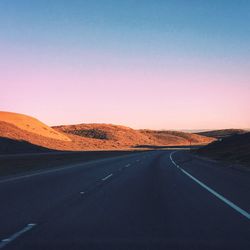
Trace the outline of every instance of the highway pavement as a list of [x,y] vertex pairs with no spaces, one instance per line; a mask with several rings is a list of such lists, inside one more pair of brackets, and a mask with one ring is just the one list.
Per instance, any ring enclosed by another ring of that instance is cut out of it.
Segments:
[[22,250],[79,249],[107,250],[174,249],[245,249],[250,250],[250,172],[237,170],[225,167],[213,162],[194,159],[182,150],[169,149],[144,152],[69,166],[6,178],[0,180],[0,249]]

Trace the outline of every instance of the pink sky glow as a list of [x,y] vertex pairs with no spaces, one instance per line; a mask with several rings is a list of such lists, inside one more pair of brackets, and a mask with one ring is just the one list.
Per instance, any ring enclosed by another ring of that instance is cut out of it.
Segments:
[[38,62],[27,56],[21,61],[11,62],[11,56],[6,57],[6,64],[2,64],[0,77],[1,87],[1,109],[31,115],[51,125],[81,123],[110,123],[121,124],[137,128],[168,129],[204,129],[227,128],[246,128],[250,127],[249,109],[250,105],[249,90],[249,75],[245,74],[244,68],[234,69],[229,66],[222,68],[208,66],[198,62],[190,61],[188,65],[186,60],[175,64],[174,57],[167,61],[154,64],[138,60],[132,60],[124,65],[121,60],[119,64],[110,58],[104,56],[94,57],[100,64],[87,65],[85,61],[93,57],[89,54],[86,58],[82,57],[82,61],[68,63],[64,60],[47,61],[43,58]]

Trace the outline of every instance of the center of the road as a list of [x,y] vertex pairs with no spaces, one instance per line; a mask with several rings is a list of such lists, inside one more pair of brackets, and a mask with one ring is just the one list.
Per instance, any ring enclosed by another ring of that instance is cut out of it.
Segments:
[[102,181],[104,181],[108,179],[114,175],[112,173],[107,176],[103,178],[102,177]]

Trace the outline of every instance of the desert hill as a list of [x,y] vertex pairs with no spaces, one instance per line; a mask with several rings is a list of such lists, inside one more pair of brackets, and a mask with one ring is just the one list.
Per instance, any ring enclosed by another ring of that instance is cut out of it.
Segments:
[[[34,145],[40,146],[44,148],[58,150],[66,150],[70,151],[85,150],[93,150],[98,149],[98,140],[92,139],[77,137],[79,136],[68,136],[69,140],[65,141],[61,140],[58,140],[23,130],[12,124],[5,122],[0,122],[0,138],[7,138],[13,141],[20,141],[27,142]],[[2,149],[7,148],[7,146],[4,142],[0,147],[3,152],[7,151]],[[18,152],[17,148],[13,147],[12,148],[13,153]],[[10,147],[8,146],[8,153],[11,153]],[[57,133],[61,133],[58,130]],[[38,149],[37,152],[41,152]],[[14,142],[12,144],[14,147]],[[102,149],[102,147],[99,148]]]
[[204,136],[195,134],[178,131],[158,130],[140,130],[141,133],[148,136],[149,138],[155,140],[153,141],[157,141],[158,144],[167,145],[198,145],[207,144],[215,140],[214,139],[214,138]]
[[[118,150],[138,147],[146,145],[157,146],[178,146],[191,145],[189,144],[196,145],[207,144],[213,141],[215,139],[199,135],[173,131],[136,130],[128,127],[118,125],[106,124],[89,124],[67,125],[49,127],[36,119],[29,116],[6,112],[0,112],[0,138],[6,138],[10,140],[0,140],[0,153],[12,152],[21,152],[25,151],[21,145],[26,145],[28,151],[38,151],[46,149],[74,151],[89,150]],[[14,141],[23,142],[27,142],[21,144]],[[31,148],[33,144],[37,147]]]
[[[68,136],[72,135],[77,136],[83,138],[95,139],[102,143],[106,142],[107,143],[111,143],[117,146],[131,146],[135,145],[150,144],[154,142],[139,131],[133,129],[128,127],[118,125],[108,124],[80,124],[78,125],[74,125],[60,126],[54,127],[55,130],[66,133]],[[75,137],[70,137],[73,138]]]
[[199,135],[181,132],[173,131],[166,131],[144,130],[135,130],[131,128],[123,126],[118,125],[106,124],[80,124],[78,125],[74,125],[60,126],[52,127],[57,131],[65,133],[69,136],[72,135],[76,135],[85,138],[92,138],[97,139],[101,141],[106,141],[112,142],[117,145],[129,147],[143,145],[167,145],[171,146],[180,145],[190,145],[190,140],[193,145],[207,144],[213,141],[215,139]]
[[21,130],[41,136],[46,137],[57,140],[67,141],[71,141],[70,140],[67,136],[62,134],[34,118],[26,115],[9,112],[4,112],[0,111],[0,122],[5,122],[9,124],[11,124],[15,126]]
[[247,132],[248,132],[248,131],[241,129],[222,129],[220,130],[215,130],[207,131],[196,133],[196,134],[205,136],[212,137],[219,139],[219,138],[223,138],[234,135],[239,134],[243,134]]
[[222,139],[224,140],[216,141],[204,147],[199,149],[198,152],[202,155],[208,156],[217,159],[225,160],[229,161],[233,161],[241,163],[250,163],[250,132],[242,134],[238,134]]

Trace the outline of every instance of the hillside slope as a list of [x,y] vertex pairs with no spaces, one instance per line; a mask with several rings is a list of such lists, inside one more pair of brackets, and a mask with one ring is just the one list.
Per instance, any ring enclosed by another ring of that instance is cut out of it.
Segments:
[[108,124],[80,124],[76,125],[68,125],[52,127],[57,131],[65,133],[73,140],[78,140],[81,138],[93,139],[100,143],[101,145],[105,144],[108,146],[112,146],[116,148],[119,147],[127,147],[135,145],[150,144],[153,142],[147,136],[143,134],[138,131],[128,127],[118,125]]
[[[173,131],[166,131],[144,130],[135,130],[128,127],[118,125],[106,124],[80,124],[78,125],[74,125],[60,126],[52,127],[57,131],[65,133],[70,137],[71,134],[78,137],[87,138],[92,138],[97,139],[102,143],[106,142],[107,144],[112,143],[117,146],[128,147],[147,145],[163,146],[190,145],[190,144],[195,145],[207,144],[215,140],[211,138],[199,135],[181,132]],[[70,138],[74,141],[73,137]]]
[[[20,141],[27,142],[34,145],[40,146],[44,148],[62,150],[70,150],[72,147],[72,143],[70,137],[68,141],[61,140],[57,140],[52,138],[47,137],[21,129],[18,127],[14,125],[7,122],[1,122],[0,120],[0,138],[7,138],[12,140],[13,141],[12,145],[15,145],[14,141]],[[8,147],[8,151],[12,152],[11,151],[9,146],[9,142],[8,145],[2,141],[1,142],[0,148],[4,149]],[[16,151],[15,147],[13,146],[12,148],[14,153]],[[39,151],[41,150],[36,150]]]
[[223,129],[221,130],[215,130],[207,131],[196,133],[196,134],[205,136],[217,138],[220,139],[218,138],[223,138],[234,135],[239,134],[243,134],[247,132],[248,132],[248,131],[241,129]]
[[140,130],[140,132],[157,142],[158,144],[167,145],[174,145],[172,146],[179,145],[198,145],[207,144],[212,142],[216,139],[213,138],[195,134],[176,131],[158,130],[160,131],[154,130]]
[[[121,150],[131,148],[147,146],[175,146],[190,145],[190,141],[192,145],[205,144],[209,143],[215,139],[189,133],[170,131],[136,130],[123,126],[108,124],[84,124],[74,125],[56,126],[51,128],[37,120],[31,117],[23,115],[5,112],[0,112],[0,138],[6,138],[10,140],[0,140],[0,153],[4,153],[13,151],[13,153],[20,152],[24,152],[25,148],[29,151],[43,151],[48,149],[74,151],[89,150]],[[39,147],[32,148],[32,145],[35,145]]]
[[221,141],[217,141],[210,144],[198,150],[198,153],[202,155],[212,157],[212,158],[224,160],[229,161],[233,161],[241,163],[250,163],[250,133],[243,133],[245,134],[241,134],[235,135],[225,138]]
[[26,115],[9,112],[6,112],[0,111],[0,122],[6,122],[13,125],[22,130],[31,133],[41,136],[57,140],[66,141],[70,141],[70,140],[67,136],[62,134],[34,118]]

